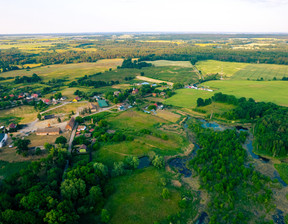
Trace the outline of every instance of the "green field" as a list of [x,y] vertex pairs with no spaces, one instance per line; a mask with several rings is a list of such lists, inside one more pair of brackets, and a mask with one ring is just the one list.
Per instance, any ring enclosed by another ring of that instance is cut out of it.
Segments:
[[196,63],[196,65],[197,69],[201,71],[204,76],[210,74],[215,74],[217,73],[222,74],[225,76],[229,77],[233,76],[236,72],[240,71],[248,65],[250,64],[246,63],[228,62],[227,62],[212,60],[208,60],[206,61],[200,61]]
[[213,60],[209,60],[205,61],[200,61],[196,63],[196,67],[200,70],[204,76],[208,74],[215,74],[217,73],[222,74],[227,77],[231,77],[231,79],[244,80],[250,79],[251,80],[256,80],[261,78],[261,77],[265,80],[272,80],[275,76],[277,80],[278,79],[282,79],[284,77],[288,77],[288,65],[264,64],[253,64],[245,63],[229,62],[225,62]]
[[235,73],[231,78],[232,79],[236,79],[241,80],[239,79],[245,80],[249,79],[251,80],[255,80],[263,78],[265,80],[271,80],[275,77],[279,80],[283,78],[284,77],[288,77],[288,66],[286,65],[263,64],[262,64],[250,64],[241,70]]
[[46,81],[50,80],[54,78],[57,79],[61,79],[74,80],[75,78],[82,77],[85,75],[91,75],[100,72],[106,71],[110,68],[114,69],[121,65],[124,59],[103,59],[105,60],[100,60],[95,63],[86,63],[64,64],[44,66],[28,70],[19,70],[2,73],[1,72],[0,77],[5,77],[28,76],[32,76],[33,73],[35,73],[41,77]]
[[10,163],[6,161],[1,161],[0,159],[0,181],[3,178],[7,177],[13,174],[17,173],[22,169],[26,168],[30,163],[31,162],[16,162]]
[[180,89],[175,91],[177,93],[163,102],[168,105],[172,105],[187,108],[193,108],[197,106],[197,99],[200,97],[204,99],[209,98],[215,94],[212,92],[198,90],[190,89]]
[[288,106],[288,82],[282,81],[252,81],[228,80],[226,81],[210,81],[205,83],[205,85],[220,92],[227,94],[234,95],[237,97],[241,97],[252,98],[257,101],[272,102],[279,105]]
[[277,170],[279,173],[281,178],[288,184],[288,164],[284,163],[280,163],[282,164],[276,164],[274,165]]
[[169,189],[171,193],[171,199],[165,200],[160,196],[163,188],[160,183],[160,179],[165,175],[165,170],[157,170],[152,167],[143,169],[135,171],[132,175],[128,175],[112,179],[111,184],[115,186],[116,191],[108,200],[106,207],[108,211],[112,214],[110,223],[112,224],[116,223],[135,224],[135,223],[140,224],[154,223],[156,221],[161,221],[167,218],[167,216],[176,214],[180,210],[178,203],[181,199],[180,193],[174,188],[170,187]]
[[162,60],[158,60],[154,61],[146,61],[147,63],[151,63],[156,67],[170,66],[173,67],[171,66],[191,68],[193,67],[190,61],[178,61]]

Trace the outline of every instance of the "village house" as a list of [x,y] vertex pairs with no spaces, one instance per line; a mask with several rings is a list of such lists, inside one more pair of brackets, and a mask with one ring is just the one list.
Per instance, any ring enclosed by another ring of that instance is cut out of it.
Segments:
[[114,96],[118,96],[121,92],[119,91],[115,91],[114,94]]
[[73,100],[73,102],[77,102],[81,100],[81,98],[79,97],[75,97]]
[[86,153],[87,151],[87,146],[83,144],[79,147],[79,152],[82,153]]
[[132,94],[134,94],[134,95],[138,93],[140,91],[137,89],[133,88]]
[[86,133],[84,135],[86,138],[90,138],[91,137],[91,133]]
[[96,112],[97,110],[97,106],[94,104],[90,102],[88,104],[89,109],[90,107],[91,112]]
[[52,103],[51,102],[49,99],[42,99],[43,102],[48,105]]
[[86,126],[82,125],[80,125],[77,127],[77,131],[85,131],[86,130]]
[[7,129],[8,131],[12,131],[17,129],[17,124],[13,123],[10,123]]
[[1,148],[5,145],[8,138],[8,135],[4,133],[0,133],[0,148]]
[[49,123],[47,128],[38,128],[36,131],[36,135],[59,135],[61,130],[59,127],[51,127]]
[[155,97],[157,96],[157,93],[152,93],[152,96]]
[[167,94],[165,92],[161,92],[160,94],[161,96],[165,96]]
[[67,124],[65,128],[67,130],[72,131],[74,127],[75,123],[75,119],[73,116]]

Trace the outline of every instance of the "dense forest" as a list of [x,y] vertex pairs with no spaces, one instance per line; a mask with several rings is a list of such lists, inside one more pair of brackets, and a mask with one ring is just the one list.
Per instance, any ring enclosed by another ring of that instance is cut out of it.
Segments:
[[225,103],[232,104],[236,106],[235,108],[221,115],[223,117],[229,120],[242,120],[247,122],[251,122],[255,123],[254,132],[255,142],[258,150],[263,152],[271,156],[275,157],[284,156],[288,155],[288,135],[287,137],[288,129],[288,109],[285,107],[279,106],[273,103],[257,102],[251,98],[247,100],[246,98],[236,98],[236,96],[219,93],[215,93],[213,97],[209,99],[203,100],[202,98],[198,98],[197,102],[198,106],[204,106],[210,104],[214,101],[215,102],[220,102]]
[[204,129],[198,124],[193,124],[190,127],[197,136],[197,140],[201,148],[197,152],[197,156],[190,161],[190,167],[200,176],[201,186],[209,192],[211,200],[208,204],[211,216],[210,223],[247,223],[253,219],[253,215],[250,209],[255,205],[268,205],[272,195],[272,191],[268,189],[265,185],[269,178],[263,176],[257,172],[251,167],[245,167],[244,164],[246,160],[246,153],[241,144],[245,142],[247,133],[243,132],[237,133],[237,130],[226,130],[222,132],[216,132],[210,129]]

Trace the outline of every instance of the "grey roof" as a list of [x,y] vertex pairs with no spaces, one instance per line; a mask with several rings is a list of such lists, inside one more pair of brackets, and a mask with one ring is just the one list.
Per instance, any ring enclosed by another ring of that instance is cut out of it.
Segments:
[[0,143],[5,136],[5,133],[0,133]]

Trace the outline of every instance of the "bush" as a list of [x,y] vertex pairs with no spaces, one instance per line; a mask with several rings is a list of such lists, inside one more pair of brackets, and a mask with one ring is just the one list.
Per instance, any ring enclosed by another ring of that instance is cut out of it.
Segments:
[[65,145],[67,142],[67,140],[64,136],[60,136],[56,138],[55,143],[56,144],[61,144]]
[[35,151],[36,156],[37,155],[40,155],[41,154],[41,150],[38,146]]
[[169,199],[170,195],[170,193],[168,189],[167,188],[163,188],[162,193],[162,194],[163,199]]
[[129,169],[136,169],[139,165],[139,161],[138,157],[134,156],[127,156],[124,161],[125,167],[127,167]]
[[179,207],[183,209],[187,208],[187,202],[186,198],[184,198],[178,202]]
[[155,167],[160,169],[165,167],[165,161],[163,157],[161,156],[156,155],[152,162],[152,165]]
[[108,211],[106,209],[102,209],[101,214],[101,222],[108,223],[110,219],[110,215]]

